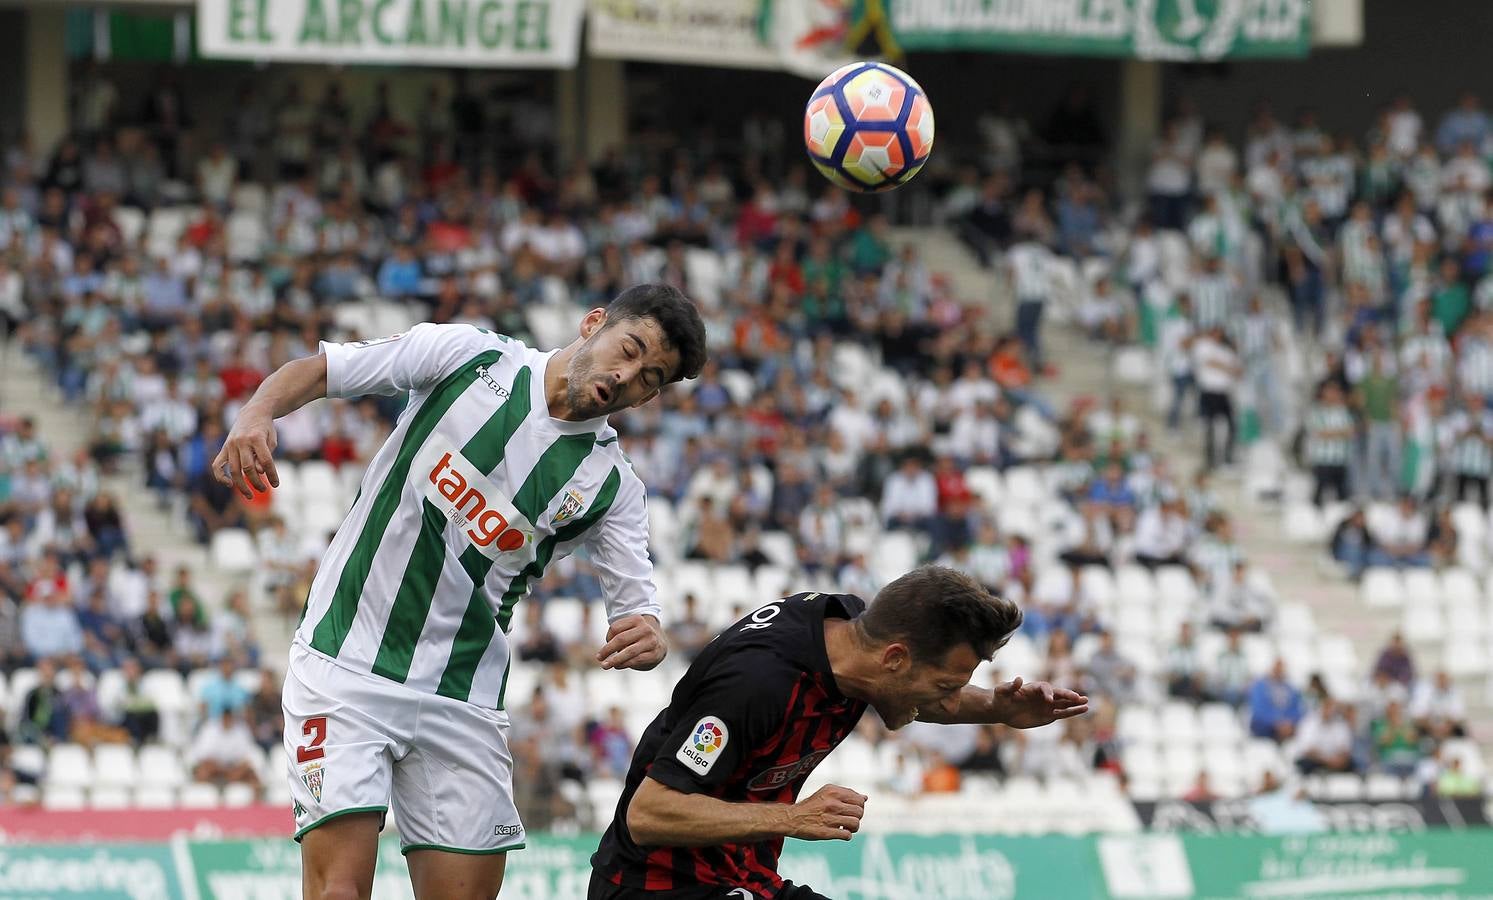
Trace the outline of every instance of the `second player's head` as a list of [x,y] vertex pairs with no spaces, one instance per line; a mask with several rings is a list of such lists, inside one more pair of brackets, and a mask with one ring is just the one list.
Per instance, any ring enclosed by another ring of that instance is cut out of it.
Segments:
[[895,580],[880,591],[865,613],[855,620],[857,638],[864,650],[874,656],[876,675],[866,697],[890,728],[899,728],[911,722],[921,710],[940,704],[953,704],[980,662],[991,659],[1022,623],[1022,613],[1014,603],[994,595],[976,580],[957,570],[939,566],[923,566]]
[[669,383],[698,376],[706,359],[705,329],[697,309],[678,289],[666,284],[641,284],[621,292],[608,307],[591,310],[581,322],[581,343],[570,359],[566,371],[567,400],[574,418],[590,420],[650,401]]

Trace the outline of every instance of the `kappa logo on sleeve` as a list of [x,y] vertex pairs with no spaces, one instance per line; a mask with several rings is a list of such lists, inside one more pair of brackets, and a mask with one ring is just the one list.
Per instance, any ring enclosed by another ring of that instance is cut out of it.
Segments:
[[391,342],[402,338],[405,333],[397,333],[383,337],[353,341],[349,346],[357,348],[364,348]]
[[724,722],[715,716],[705,716],[699,720],[676,754],[676,758],[697,774],[703,775],[708,773],[720,757],[729,740],[729,732]]

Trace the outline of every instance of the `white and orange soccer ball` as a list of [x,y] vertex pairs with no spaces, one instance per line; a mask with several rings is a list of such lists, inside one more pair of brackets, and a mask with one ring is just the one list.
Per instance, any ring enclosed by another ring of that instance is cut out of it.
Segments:
[[906,72],[879,62],[857,62],[841,67],[824,79],[810,96],[804,115],[804,141],[813,164],[832,182],[845,189],[861,192],[874,192],[892,189],[910,180],[923,167],[933,146],[934,120],[931,106],[921,87]]

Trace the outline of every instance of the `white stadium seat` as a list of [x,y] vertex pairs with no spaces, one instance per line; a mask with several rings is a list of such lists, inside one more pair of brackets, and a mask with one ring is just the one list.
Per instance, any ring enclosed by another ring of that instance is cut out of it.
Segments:
[[1360,586],[1360,596],[1363,603],[1372,608],[1391,608],[1403,605],[1405,596],[1403,582],[1398,571],[1386,568],[1372,567],[1365,570]]
[[222,799],[220,789],[216,785],[201,783],[191,783],[181,788],[179,795],[179,803],[182,808],[191,809],[200,809],[220,807]]
[[136,783],[139,777],[135,749],[129,745],[113,744],[105,744],[97,747],[94,752],[94,761],[95,777],[97,784],[104,786],[128,787]]
[[116,786],[97,786],[88,791],[89,806],[94,809],[103,810],[117,810],[129,808],[133,805],[131,794],[127,788]]
[[214,568],[218,571],[233,574],[248,573],[256,568],[258,561],[257,547],[252,535],[246,529],[232,528],[225,528],[213,533],[210,553]]
[[42,805],[44,809],[60,811],[73,811],[85,809],[87,805],[85,792],[83,788],[75,786],[61,786],[47,785],[42,792]]
[[52,747],[48,754],[47,775],[47,784],[52,786],[84,788],[94,783],[94,770],[91,756],[86,748],[77,744],[61,743]]
[[138,761],[142,786],[153,786],[174,788],[186,782],[187,778],[181,753],[175,748],[159,744],[151,744],[141,748]]

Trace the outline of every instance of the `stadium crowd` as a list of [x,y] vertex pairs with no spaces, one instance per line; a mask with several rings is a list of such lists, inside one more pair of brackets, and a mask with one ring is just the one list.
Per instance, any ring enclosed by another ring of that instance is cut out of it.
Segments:
[[[185,573],[164,584],[149,556],[131,545],[117,501],[97,490],[98,472],[135,472],[160,503],[187,516],[203,544],[228,528],[253,530],[273,606],[294,615],[334,521],[286,520],[268,494],[245,503],[206,471],[236,410],[270,371],[328,339],[361,337],[357,307],[374,300],[407,304],[429,321],[469,323],[534,341],[540,311],[600,306],[632,282],[667,280],[700,301],[713,357],[701,378],[616,421],[637,471],[671,521],[678,546],[657,547],[662,578],[674,562],[783,572],[786,581],[875,594],[882,539],[970,573],[1023,605],[1036,676],[1098,697],[1095,715],[1030,734],[975,727],[936,740],[864,726],[893,791],[958,790],[961,771],[1051,776],[1124,767],[1123,707],[1174,700],[1234,707],[1253,735],[1283,742],[1301,772],[1388,770],[1452,791],[1435,746],[1460,728],[1460,706],[1439,679],[1381,657],[1370,686],[1347,699],[1245,659],[1244,644],[1277,628],[1279,605],[1266,577],[1249,567],[1210,480],[1252,430],[1287,441],[1302,420],[1301,451],[1323,497],[1406,497],[1404,516],[1430,518],[1438,491],[1486,490],[1493,463],[1493,418],[1482,424],[1493,342],[1485,314],[1493,206],[1486,207],[1488,117],[1469,99],[1428,140],[1413,109],[1398,103],[1369,136],[1364,154],[1304,119],[1289,129],[1261,110],[1240,153],[1192,112],[1172,122],[1148,172],[1149,209],[1133,228],[1101,186],[1075,164],[1046,187],[1022,180],[1020,128],[1007,118],[982,123],[996,171],[965,170],[947,183],[940,209],[983,257],[1006,270],[1017,303],[1014,324],[992,314],[990,297],[958,297],[877,214],[781,160],[645,150],[553,171],[539,141],[500,167],[472,148],[449,108],[434,97],[418,122],[402,122],[383,100],[359,117],[333,86],[313,105],[292,89],[274,109],[248,95],[199,155],[154,97],[144,116],[123,116],[96,80],[85,87],[77,133],[48,155],[19,143],[7,152],[0,198],[0,317],[94,425],[89,450],[64,463],[50,459],[25,421],[0,446],[5,530],[0,536],[0,653],[41,677],[15,740],[151,740],[150,715],[137,691],[107,713],[86,696],[89,672],[218,668],[203,684],[196,775],[223,783],[252,776],[236,746],[274,743],[273,675],[252,693],[235,672],[258,663],[245,594],[203,604]],[[577,556],[539,586],[515,635],[520,659],[545,668],[527,697],[510,699],[526,821],[535,829],[568,812],[563,782],[623,773],[635,733],[621,709],[589,708],[579,682],[590,650],[547,625],[548,600],[599,597],[598,581]],[[1065,258],[1080,268],[1070,314],[1099,342],[1151,344],[1175,394],[1168,425],[1180,428],[1193,393],[1208,436],[1202,468],[1178,472],[1120,400],[1081,399],[1059,409],[1044,394],[1043,318],[1058,312],[1052,271]],[[279,451],[287,460],[358,469],[387,435],[397,400],[318,403],[281,421]],[[1102,584],[1133,570],[1194,586],[1159,654],[1124,640]],[[1339,532],[1333,551],[1352,566],[1386,556],[1410,566],[1440,559],[1449,538],[1404,524],[1390,534]],[[1320,342],[1330,352],[1303,416],[1275,359],[1290,341]],[[721,618],[709,593],[687,590],[668,626],[680,657],[699,651]],[[1020,482],[1049,503],[998,505]],[[1185,243],[1179,278],[1168,241]]]

